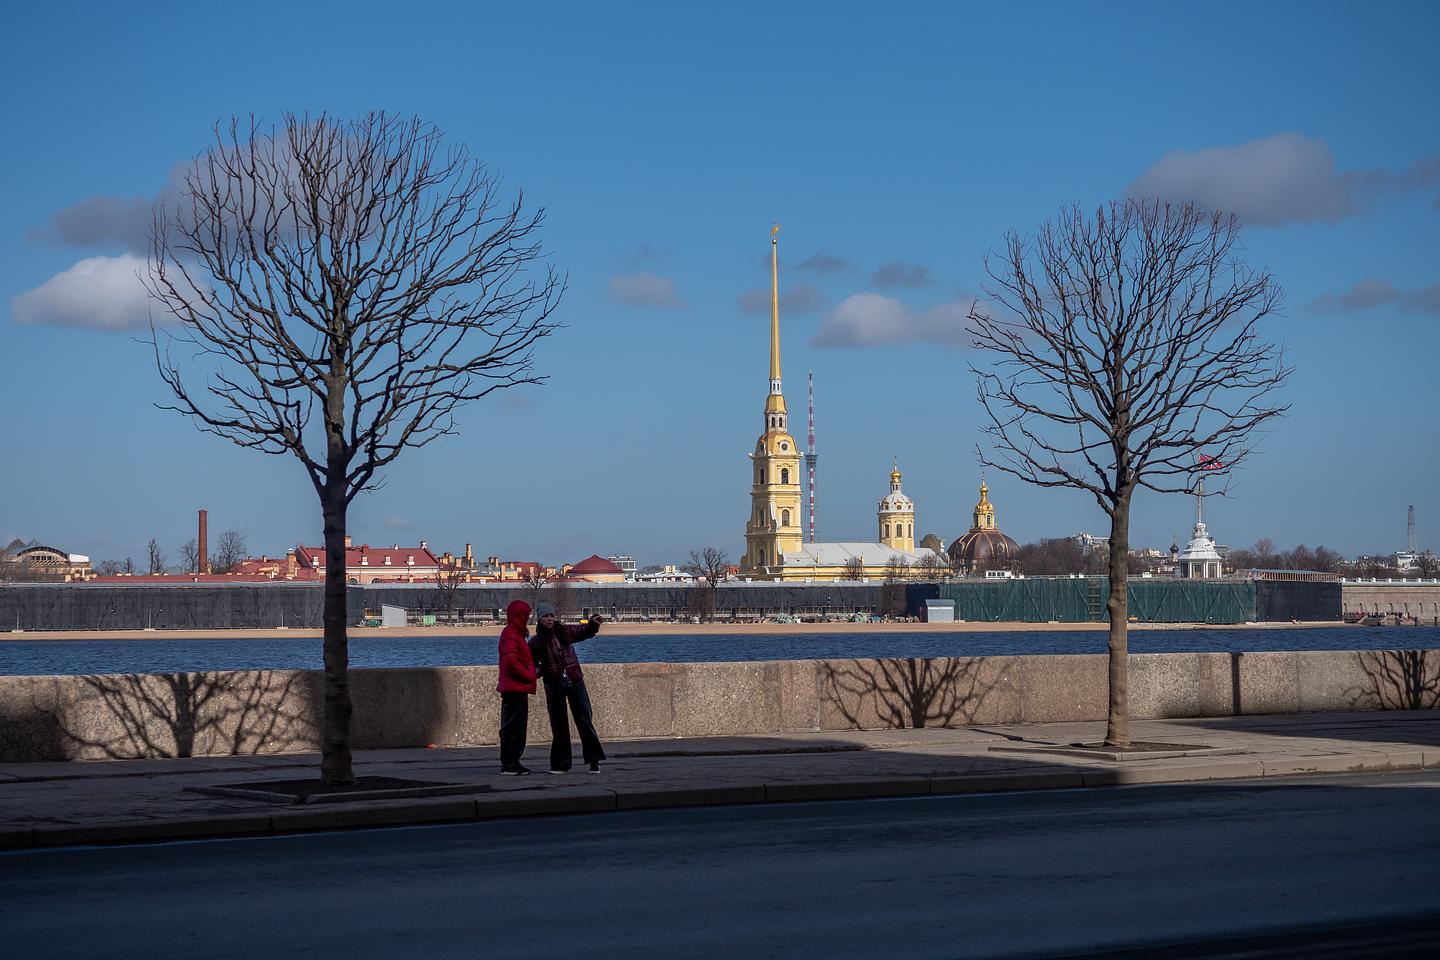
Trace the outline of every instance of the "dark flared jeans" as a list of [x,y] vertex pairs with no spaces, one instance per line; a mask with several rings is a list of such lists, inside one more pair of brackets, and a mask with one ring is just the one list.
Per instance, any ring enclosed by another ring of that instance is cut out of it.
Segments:
[[572,766],[572,749],[567,711],[573,715],[582,746],[582,756],[587,764],[605,760],[606,756],[593,724],[590,699],[583,680],[568,683],[559,679],[545,678],[544,683],[549,720],[552,732],[552,743],[550,759],[551,769],[566,770]]
[[501,700],[499,740],[501,769],[506,770],[518,768],[526,746],[530,694],[515,692],[501,692]]

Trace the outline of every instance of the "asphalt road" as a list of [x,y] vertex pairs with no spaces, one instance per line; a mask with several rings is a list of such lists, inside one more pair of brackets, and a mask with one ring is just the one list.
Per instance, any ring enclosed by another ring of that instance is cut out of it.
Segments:
[[17,852],[0,856],[0,957],[500,957],[605,956],[710,957],[979,957],[1073,953],[1366,921],[1382,932],[1397,918],[1440,914],[1440,774],[1418,773],[1003,795],[679,810],[160,845]]

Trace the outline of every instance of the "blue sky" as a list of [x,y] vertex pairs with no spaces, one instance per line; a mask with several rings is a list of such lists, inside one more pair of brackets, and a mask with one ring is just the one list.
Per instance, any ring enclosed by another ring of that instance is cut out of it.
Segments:
[[[316,497],[294,461],[237,450],[155,407],[164,390],[134,329],[126,228],[205,141],[216,119],[309,110],[354,115],[378,108],[430,119],[548,211],[544,242],[571,285],[557,318],[567,325],[536,354],[549,383],[468,407],[459,436],[406,455],[349,514],[356,541],[414,543],[556,562],[612,551],[668,563],[710,543],[741,555],[752,447],[767,386],[767,316],[753,292],[768,286],[768,226],[780,220],[785,381],[792,411],[803,412],[805,371],[816,376],[821,539],[870,539],[892,456],[898,457],[922,529],[950,539],[965,531],[976,495],[979,410],[953,311],[983,285],[983,259],[1011,227],[1029,231],[1072,201],[1091,207],[1140,186],[1235,208],[1247,218],[1246,257],[1284,287],[1287,306],[1270,331],[1289,346],[1292,411],[1207,517],[1222,542],[1323,543],[1349,554],[1402,547],[1406,505],[1415,503],[1422,546],[1440,547],[1437,359],[1440,355],[1440,65],[1433,53],[1440,7],[1430,3],[1040,4],[407,5],[361,4],[32,4],[12,12],[4,65],[3,225],[0,230],[0,372],[9,402],[0,407],[0,537],[36,538],[97,558],[140,556],[153,535],[174,554],[205,506],[214,530],[241,529],[257,554],[320,539]],[[1000,526],[1020,541],[1105,528],[1099,510],[1081,494],[1035,490],[991,476]],[[1194,507],[1181,497],[1140,497],[1131,543],[1162,546],[1188,531]]]

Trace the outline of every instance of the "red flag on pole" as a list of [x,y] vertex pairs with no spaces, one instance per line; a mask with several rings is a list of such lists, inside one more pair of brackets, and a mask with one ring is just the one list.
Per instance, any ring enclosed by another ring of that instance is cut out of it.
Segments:
[[1203,454],[1199,454],[1198,459],[1198,465],[1201,470],[1210,471],[1224,469],[1225,465],[1218,460],[1217,458]]

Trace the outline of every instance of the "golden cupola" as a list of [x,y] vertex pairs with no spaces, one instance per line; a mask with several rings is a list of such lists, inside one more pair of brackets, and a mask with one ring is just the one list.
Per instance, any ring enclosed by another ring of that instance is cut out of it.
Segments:
[[973,511],[973,520],[972,531],[991,530],[996,529],[995,512],[994,507],[988,499],[988,485],[983,481],[980,487],[980,498]]

